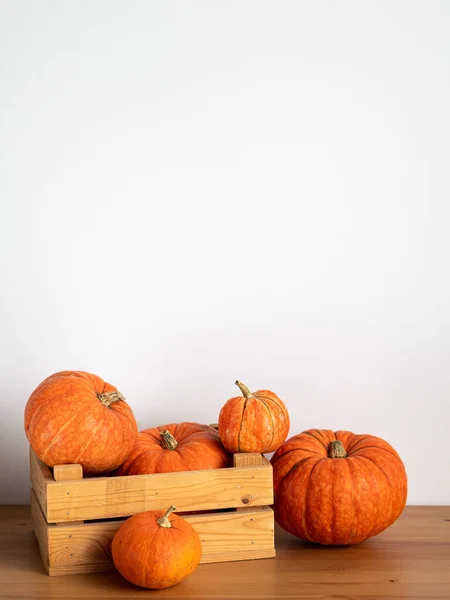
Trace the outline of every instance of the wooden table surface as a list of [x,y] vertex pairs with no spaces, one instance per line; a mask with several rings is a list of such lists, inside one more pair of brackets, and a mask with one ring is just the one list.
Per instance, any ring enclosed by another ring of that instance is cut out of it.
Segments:
[[69,599],[136,598],[237,599],[298,599],[384,600],[401,598],[438,600],[450,600],[450,507],[407,507],[399,520],[384,533],[355,547],[322,547],[304,543],[278,529],[276,533],[277,557],[273,559],[202,565],[187,579],[177,586],[158,592],[139,589],[129,584],[117,573],[110,573],[49,577],[44,570],[32,530],[27,506],[0,507],[0,598],[17,599],[52,598]]

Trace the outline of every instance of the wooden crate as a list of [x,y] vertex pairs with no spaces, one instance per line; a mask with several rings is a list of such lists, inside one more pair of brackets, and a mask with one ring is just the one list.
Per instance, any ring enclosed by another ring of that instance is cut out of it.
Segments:
[[83,477],[82,465],[60,465],[51,469],[42,463],[30,448],[31,498],[32,522],[44,564],[50,576],[114,570],[110,550],[111,540],[124,518],[143,511],[165,509],[172,504],[176,505],[179,513],[195,511],[196,514],[183,515],[194,527],[202,540],[203,552],[202,563],[268,558],[275,556],[274,538],[273,495],[272,466],[261,454],[234,454],[233,467],[223,469],[118,477]]

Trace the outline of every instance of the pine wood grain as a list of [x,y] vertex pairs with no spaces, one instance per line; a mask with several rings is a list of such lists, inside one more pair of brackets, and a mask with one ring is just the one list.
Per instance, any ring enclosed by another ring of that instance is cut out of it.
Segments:
[[193,575],[177,586],[161,592],[147,592],[135,588],[126,582],[115,572],[50,578],[45,572],[32,530],[29,507],[0,507],[0,599],[54,599],[87,600],[153,597],[197,599],[264,600],[286,599],[319,600],[392,600],[405,599],[450,600],[450,507],[408,507],[398,521],[384,533],[358,546],[342,548],[321,547],[303,543],[283,531],[277,530],[276,541],[277,555],[276,559],[201,565]]
[[[53,477],[55,481],[59,482],[63,481],[67,481],[78,480],[79,481],[83,479],[83,470],[81,464],[67,464],[65,465],[55,465],[53,468]],[[78,524],[83,523],[83,520],[72,521],[71,524]],[[32,507],[33,505],[33,499],[37,499],[32,497]],[[61,525],[59,522],[57,525]]]
[[54,482],[53,476],[49,468],[41,461],[37,457],[30,446],[29,452],[30,472],[30,480],[38,500],[45,515],[47,515],[47,486],[53,482]]
[[30,490],[31,510],[31,519],[34,532],[39,544],[39,548],[44,566],[49,564],[49,548],[48,527],[35,493],[33,489]]
[[[235,467],[211,470],[165,473],[145,475],[114,477],[96,477],[65,481],[55,481],[49,469],[30,451],[30,464],[32,485],[47,521],[53,523],[123,517],[150,510],[165,509],[174,502],[181,513],[194,510],[209,510],[271,505],[273,501],[272,465],[265,459],[259,459],[258,465],[241,468]],[[65,467],[61,467],[60,478],[73,472],[73,465],[69,465],[70,471],[64,472]]]
[[[116,520],[78,524],[47,524],[36,497],[32,490],[31,497],[31,516],[44,565],[50,575],[99,572],[113,570],[110,549],[112,538],[124,520]],[[274,523],[273,512],[270,507],[255,507],[244,511],[223,512],[200,515],[187,515],[183,517],[190,522],[201,538],[203,549],[201,564],[234,560],[247,560],[274,557]]]
[[[261,466],[263,465],[270,464],[267,460],[262,454],[258,453],[235,453],[233,456],[233,466],[242,468],[243,467]],[[250,504],[252,499],[251,497],[242,497],[242,502],[246,504],[246,506],[235,509],[242,512],[247,510],[247,512],[252,510],[252,508]],[[250,506],[247,506],[248,503]]]
[[58,465],[54,466],[53,470],[53,474],[54,480],[58,482],[60,481],[83,480],[83,470],[81,464],[67,464],[65,465]]
[[264,465],[267,460],[262,454],[258,453],[237,453],[233,455],[233,467],[245,467],[260,466]]

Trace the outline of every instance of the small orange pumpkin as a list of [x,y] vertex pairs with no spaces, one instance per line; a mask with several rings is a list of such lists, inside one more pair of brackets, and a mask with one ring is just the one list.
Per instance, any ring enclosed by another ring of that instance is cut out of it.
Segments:
[[289,439],[272,457],[274,480],[274,508],[276,521],[286,530],[299,538],[322,544],[333,545],[356,544],[381,532],[388,527],[399,517],[406,503],[407,489],[407,477],[403,463],[396,451],[385,441],[373,435],[357,435],[347,431],[337,431],[310,429]]
[[174,585],[180,582],[192,573],[198,567],[202,554],[202,547],[200,539],[197,533],[189,523],[178,515],[172,514],[176,507],[172,506],[166,511],[149,511],[135,515],[130,518],[122,524],[114,536],[112,543],[112,554],[114,565],[124,578],[135,585],[151,589],[163,589]]
[[220,411],[218,422],[219,434],[226,449],[230,452],[251,452],[268,453],[277,450],[285,440],[289,432],[290,424],[289,414],[286,407],[277,395],[268,390],[260,390],[253,393],[241,382],[235,381],[236,385],[240,388],[243,396],[235,397],[227,401]]
[[137,425],[131,409],[120,392],[116,388],[95,375],[80,371],[61,371],[46,378],[32,393],[25,408],[24,425],[27,438],[36,455],[48,466],[79,463],[87,473],[100,473],[114,470],[125,460],[132,449],[137,435]]
[[142,430],[138,435],[132,451],[127,459],[116,471],[116,475],[131,475],[198,470],[223,468],[231,465],[231,458],[221,442],[218,432],[210,426],[191,422],[178,423]]

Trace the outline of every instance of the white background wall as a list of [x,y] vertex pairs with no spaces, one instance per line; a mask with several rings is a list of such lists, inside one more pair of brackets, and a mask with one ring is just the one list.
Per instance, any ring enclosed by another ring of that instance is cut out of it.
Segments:
[[291,435],[311,427],[353,430],[383,436],[399,451],[409,471],[409,504],[450,503],[449,451],[450,259],[450,3],[444,0],[328,1],[127,1],[1,0],[0,5],[0,503],[28,502],[27,444],[23,431],[23,409],[30,393],[44,377],[60,369],[82,369],[96,373],[120,388],[133,406],[141,428],[181,420],[216,421],[221,405],[236,392],[233,380],[240,378],[252,388],[271,388],[287,403],[292,419]]

